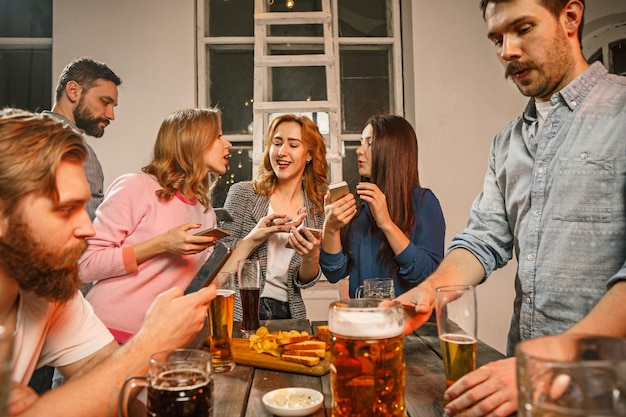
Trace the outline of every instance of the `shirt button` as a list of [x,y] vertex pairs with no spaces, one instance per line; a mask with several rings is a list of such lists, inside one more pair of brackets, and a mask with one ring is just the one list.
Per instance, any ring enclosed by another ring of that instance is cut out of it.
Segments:
[[527,259],[528,261],[532,261],[534,260],[534,256],[533,254],[529,254],[528,256],[527,254]]
[[533,213],[533,217],[537,217],[539,216],[539,212],[538,210],[534,210]]
[[576,101],[572,101],[571,104],[572,107],[576,107],[577,106],[577,102]]
[[538,167],[536,172],[539,174],[541,174],[545,171],[544,170],[542,167]]
[[525,296],[524,301],[526,304],[531,304],[531,300],[530,297],[526,297]]
[[583,152],[580,157],[582,161],[583,160],[587,160],[588,158],[588,154],[585,152]]

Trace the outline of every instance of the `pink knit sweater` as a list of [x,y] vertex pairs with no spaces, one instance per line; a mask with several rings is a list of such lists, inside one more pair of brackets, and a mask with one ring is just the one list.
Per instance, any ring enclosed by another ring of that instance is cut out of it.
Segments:
[[202,228],[212,227],[217,223],[213,208],[204,213],[204,206],[196,200],[192,201],[178,196],[167,201],[159,200],[155,193],[161,186],[152,175],[140,173],[123,175],[112,183],[105,195],[104,201],[97,210],[94,225],[97,235],[88,239],[89,247],[80,260],[81,277],[84,282],[97,281],[86,297],[100,318],[113,332],[136,333],[142,325],[147,309],[158,294],[172,287],[178,287],[184,290],[212,252],[212,248],[195,255],[176,255],[168,253],[160,254],[138,265],[134,256],[133,247],[184,223],[195,222],[202,224]]

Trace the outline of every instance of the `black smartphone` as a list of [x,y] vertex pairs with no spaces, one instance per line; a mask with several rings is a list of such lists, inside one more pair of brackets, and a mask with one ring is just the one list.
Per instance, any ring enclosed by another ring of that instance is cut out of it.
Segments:
[[208,286],[216,277],[232,253],[232,250],[224,245],[220,241],[215,245],[213,253],[201,268],[189,285],[185,291],[186,294],[199,290],[200,288]]
[[233,222],[234,220],[230,213],[225,209],[223,208],[214,208],[216,215],[218,221]]

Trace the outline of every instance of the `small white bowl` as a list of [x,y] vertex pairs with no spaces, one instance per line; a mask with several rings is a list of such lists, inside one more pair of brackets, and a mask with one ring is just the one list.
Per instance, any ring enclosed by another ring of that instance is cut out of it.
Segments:
[[323,403],[324,398],[323,394],[318,391],[312,389],[296,387],[284,388],[274,390],[267,393],[262,397],[262,401],[267,410],[277,416],[293,417],[304,416],[308,416],[317,411]]

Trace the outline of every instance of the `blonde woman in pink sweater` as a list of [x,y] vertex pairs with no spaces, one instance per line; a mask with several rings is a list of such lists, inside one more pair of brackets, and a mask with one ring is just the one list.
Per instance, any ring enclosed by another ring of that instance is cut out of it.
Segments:
[[89,247],[80,260],[81,277],[84,282],[96,282],[86,297],[99,317],[111,331],[119,343],[123,343],[141,328],[146,311],[158,294],[172,287],[185,289],[213,251],[214,238],[193,235],[199,230],[216,225],[216,215],[211,205],[210,190],[216,180],[214,174],[225,174],[232,144],[222,136],[220,111],[216,109],[187,109],[174,112],[165,119],[157,135],[152,162],[142,168],[142,172],[123,175],[114,181],[106,192],[104,200],[96,212],[94,223],[96,235],[88,239]]

